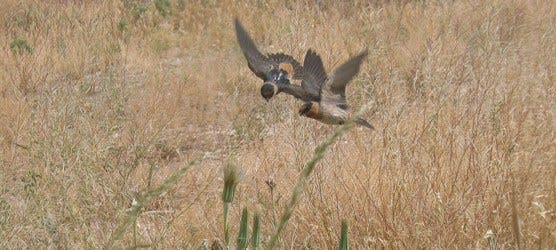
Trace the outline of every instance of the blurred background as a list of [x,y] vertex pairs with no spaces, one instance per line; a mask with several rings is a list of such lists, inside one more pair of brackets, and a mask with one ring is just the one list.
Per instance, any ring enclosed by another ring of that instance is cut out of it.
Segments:
[[347,86],[347,98],[353,110],[370,102],[370,110],[363,115],[376,129],[352,128],[335,143],[315,169],[279,243],[282,249],[329,249],[337,246],[342,218],[350,223],[350,243],[353,249],[487,248],[495,241],[499,248],[554,248],[556,244],[556,83],[556,1],[455,1],[212,1],[158,0],[60,1],[4,0],[0,12],[0,190],[0,248],[104,248],[134,200],[156,187],[190,160],[210,152],[212,157],[190,168],[180,180],[143,207],[133,227],[125,231],[117,246],[134,247],[197,249],[207,242],[222,241],[222,207],[223,167],[230,164],[239,168],[241,176],[230,212],[230,231],[237,234],[242,207],[261,214],[261,236],[263,247],[273,233],[304,164],[313,156],[314,148],[336,128],[297,115],[300,102],[282,94],[266,103],[259,93],[262,81],[251,73],[236,41],[232,19],[238,17],[263,53],[285,52],[301,61],[309,47],[319,52],[328,72],[366,47],[370,52],[357,77]]

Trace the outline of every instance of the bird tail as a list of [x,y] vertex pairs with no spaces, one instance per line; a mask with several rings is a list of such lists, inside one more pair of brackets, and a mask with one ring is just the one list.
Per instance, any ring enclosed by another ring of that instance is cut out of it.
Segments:
[[355,121],[355,123],[361,126],[362,126],[366,127],[370,129],[374,129],[374,127],[365,120],[360,118],[357,118]]

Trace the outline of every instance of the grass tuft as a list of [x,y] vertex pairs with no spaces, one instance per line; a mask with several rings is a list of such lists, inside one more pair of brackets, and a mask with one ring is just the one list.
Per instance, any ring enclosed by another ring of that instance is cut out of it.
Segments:
[[230,206],[234,198],[237,185],[239,182],[239,169],[234,164],[228,163],[224,169],[224,184],[222,194],[223,208],[224,224],[223,222],[224,228],[224,236],[226,247],[229,247],[230,234],[229,229],[228,219],[229,211]]
[[33,53],[33,49],[27,40],[26,40],[22,38],[15,38],[10,44],[10,48],[14,54],[18,55],[22,55],[24,53],[29,53],[29,54]]
[[248,227],[248,219],[249,217],[247,208],[243,208],[240,224],[240,227],[237,239],[237,249],[243,250],[248,248],[247,247],[249,246]]
[[[136,1],[132,0],[64,1],[3,0],[0,12],[0,158],[0,249],[74,249],[123,248],[190,249],[215,246],[236,247],[236,241],[225,246],[222,230],[223,177],[221,169],[232,155],[245,177],[237,187],[226,220],[234,240],[241,220],[240,207],[259,212],[259,248],[267,248],[273,235],[276,248],[332,249],[339,246],[333,223],[349,217],[349,247],[356,249],[431,249],[516,248],[553,249],[556,244],[556,167],[556,119],[556,1],[513,0],[471,1],[315,1],[213,1]],[[298,116],[300,102],[282,93],[267,104],[259,95],[261,80],[250,71],[238,45],[233,28],[233,18],[239,17],[262,53],[288,53],[301,62],[308,48],[318,51],[328,72],[365,47],[370,51],[360,71],[346,89],[347,102],[354,111],[367,102],[373,105],[361,116],[375,126],[374,132],[354,127],[327,144],[323,144],[338,128]],[[151,193],[198,155],[214,152],[213,156],[162,189],[161,193]]]

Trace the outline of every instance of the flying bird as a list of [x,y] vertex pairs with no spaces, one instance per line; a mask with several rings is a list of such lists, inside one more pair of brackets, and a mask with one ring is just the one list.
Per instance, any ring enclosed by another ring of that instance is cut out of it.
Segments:
[[261,94],[267,101],[283,90],[283,86],[290,85],[290,80],[295,79],[299,80],[303,78],[303,70],[302,65],[291,56],[282,53],[278,53],[263,55],[259,50],[247,32],[243,27],[237,18],[235,20],[235,29],[238,43],[247,61],[249,69],[258,77],[262,79],[265,82],[261,88]]
[[291,84],[283,85],[279,85],[280,91],[291,95],[296,98],[301,100],[305,102],[319,102],[321,98],[320,92],[321,86],[326,80],[327,76],[325,72],[321,57],[317,53],[310,49],[306,53],[303,67],[303,71],[309,73],[304,73],[301,85]]
[[[314,100],[306,101],[300,109],[299,114],[319,121],[328,124],[344,124],[352,115],[347,111],[348,107],[345,95],[345,90],[346,86],[355,76],[359,72],[360,66],[363,60],[368,54],[368,50],[365,50],[356,56],[351,58],[346,62],[337,68],[328,76],[325,72],[321,58],[318,55],[305,58],[303,67],[305,71],[302,84],[304,91],[312,96],[318,94],[317,102]],[[372,129],[375,128],[365,120],[358,117],[354,120],[356,124]],[[307,51],[308,56],[310,51]]]

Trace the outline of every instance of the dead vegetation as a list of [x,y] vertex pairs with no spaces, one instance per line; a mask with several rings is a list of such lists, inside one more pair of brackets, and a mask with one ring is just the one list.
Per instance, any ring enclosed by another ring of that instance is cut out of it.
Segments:
[[232,21],[238,15],[263,51],[283,51],[299,58],[311,47],[321,54],[328,71],[363,48],[369,48],[370,55],[346,94],[355,108],[370,102],[372,108],[364,115],[376,128],[375,132],[354,128],[336,142],[315,169],[281,239],[282,248],[335,249],[342,219],[350,222],[350,243],[353,249],[376,248],[488,248],[495,240],[498,248],[552,249],[556,244],[556,81],[556,3],[549,1],[386,1],[338,3],[331,1],[191,1],[169,0],[141,1],[4,1],[0,12],[0,196],[0,248],[102,248],[135,198],[155,187],[189,161],[209,151],[215,156],[188,170],[181,180],[147,205],[138,215],[135,230],[126,232],[119,244],[130,247],[136,244],[158,248],[199,248],[204,240],[222,240],[222,167],[233,160],[243,172],[229,218],[231,232],[238,232],[242,206],[260,214],[263,247],[275,229],[304,163],[310,159],[316,146],[334,131],[333,127],[297,116],[298,102],[282,94],[267,104],[259,95],[260,80],[250,73],[235,40]]

